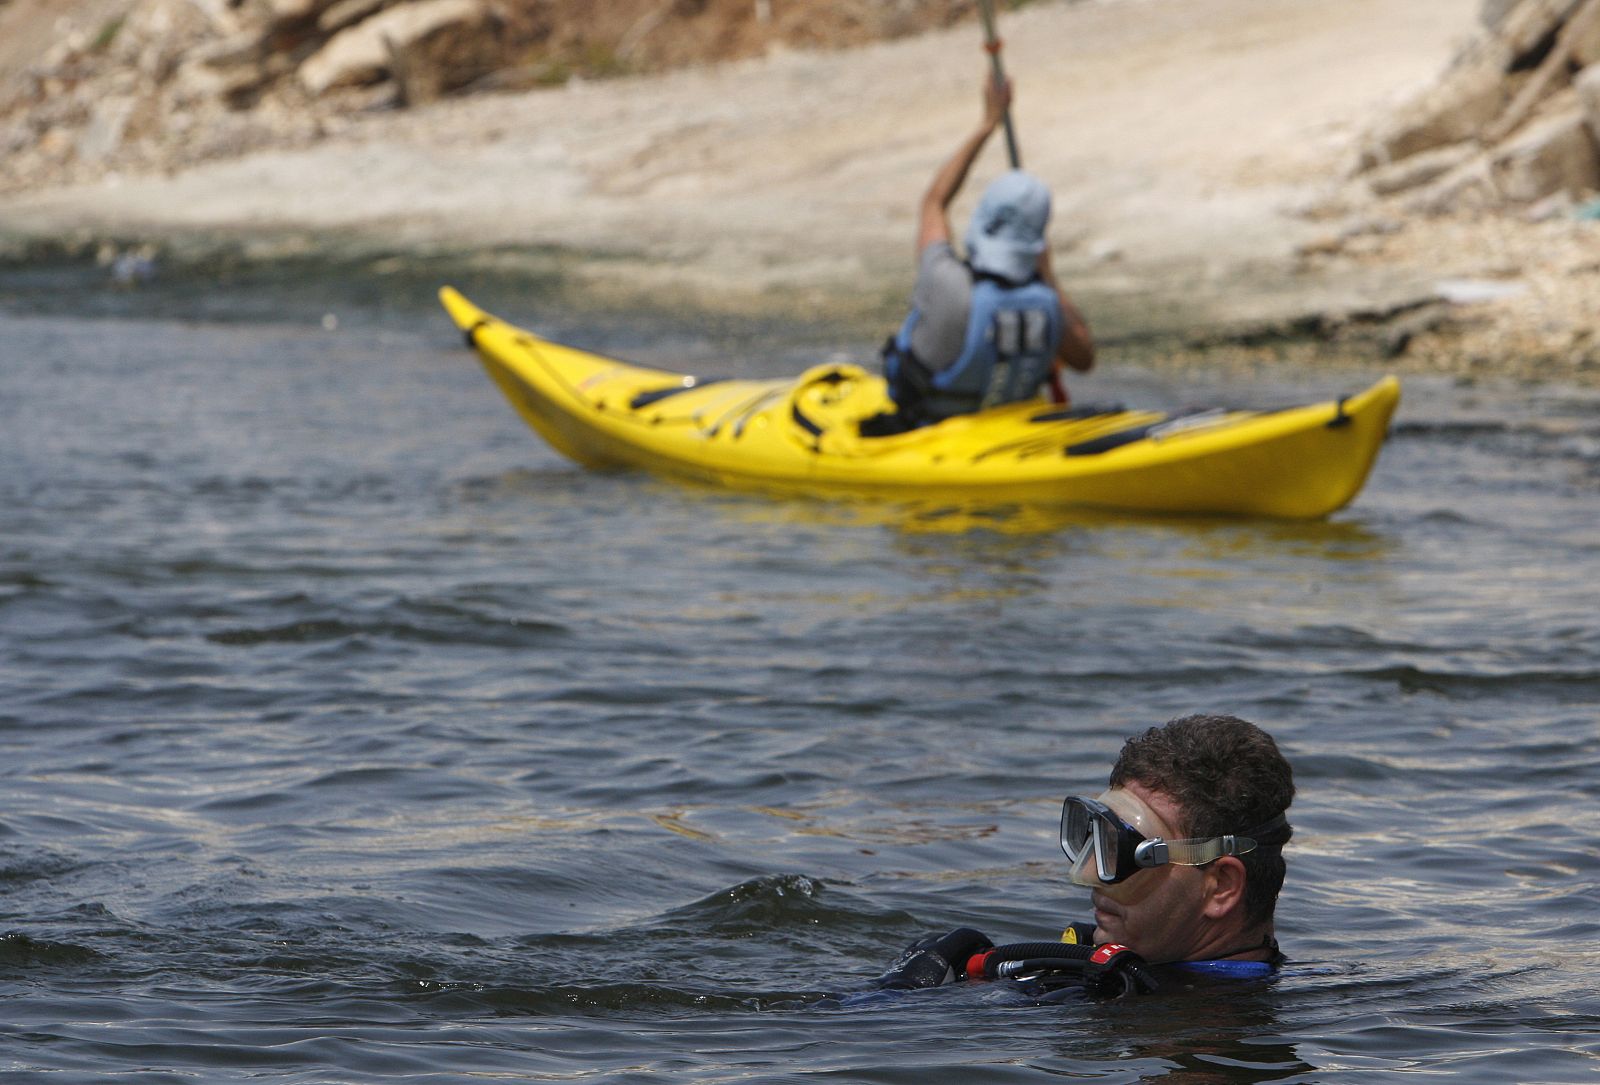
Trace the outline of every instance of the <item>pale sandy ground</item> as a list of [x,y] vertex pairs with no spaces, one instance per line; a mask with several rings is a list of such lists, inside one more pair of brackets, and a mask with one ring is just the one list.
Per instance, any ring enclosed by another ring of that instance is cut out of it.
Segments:
[[[713,306],[881,309],[910,283],[914,205],[931,172],[976,120],[984,61],[973,27],[836,54],[778,53],[758,62],[528,93],[454,100],[413,112],[364,116],[314,148],[257,154],[164,178],[132,179],[14,198],[0,209],[0,232],[38,236],[88,231],[120,236],[247,235],[268,243],[394,247],[423,252],[559,246],[574,251],[569,266],[597,295],[642,292]],[[1357,135],[1386,108],[1435,76],[1474,27],[1479,0],[1101,0],[1026,8],[1005,20],[1006,60],[1019,88],[1016,118],[1025,164],[1056,188],[1055,238],[1063,273],[1099,325],[1118,333],[1166,324],[1261,320],[1390,300],[1426,287],[1426,266],[1307,267],[1295,247],[1328,227],[1297,214],[1326,195],[1349,168]],[[996,138],[977,171],[979,184],[1003,168],[1003,142]]]

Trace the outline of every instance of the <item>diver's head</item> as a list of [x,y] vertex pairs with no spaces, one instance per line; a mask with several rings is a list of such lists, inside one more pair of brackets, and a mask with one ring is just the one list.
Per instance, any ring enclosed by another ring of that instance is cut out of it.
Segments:
[[1285,815],[1294,794],[1292,770],[1269,735],[1253,725],[1231,716],[1189,716],[1128,739],[1110,777],[1111,788],[1096,799],[1071,796],[1062,807],[1062,847],[1073,864],[1072,881],[1092,888],[1098,940],[1123,941],[1152,961],[1194,959],[1197,952],[1220,952],[1217,942],[1249,937],[1270,938],[1273,909],[1285,875],[1281,849],[1292,833]]

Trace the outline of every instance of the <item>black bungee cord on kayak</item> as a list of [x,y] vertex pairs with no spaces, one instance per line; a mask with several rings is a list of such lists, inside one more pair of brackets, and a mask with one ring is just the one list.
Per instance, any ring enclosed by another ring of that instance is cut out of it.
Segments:
[[1155,992],[1158,986],[1145,960],[1128,947],[1113,942],[1095,946],[1055,942],[1026,942],[997,946],[986,936],[972,928],[959,928],[943,935],[932,935],[914,942],[873,985],[880,990],[908,990],[933,987],[960,980],[990,981],[1013,980],[1039,990],[1055,990],[1078,983],[1091,999],[1112,999]]

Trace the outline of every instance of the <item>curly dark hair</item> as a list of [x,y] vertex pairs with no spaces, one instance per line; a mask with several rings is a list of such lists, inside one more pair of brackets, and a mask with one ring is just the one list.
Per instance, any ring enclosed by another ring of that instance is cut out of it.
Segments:
[[[1173,799],[1187,823],[1171,827],[1181,835],[1200,838],[1243,833],[1286,812],[1295,795],[1292,769],[1271,736],[1256,725],[1231,715],[1188,715],[1127,739],[1109,777],[1113,788],[1134,780]],[[1286,874],[1282,848],[1293,830],[1285,828],[1266,837],[1271,841],[1240,857],[1246,872],[1246,916],[1251,925],[1270,921]]]

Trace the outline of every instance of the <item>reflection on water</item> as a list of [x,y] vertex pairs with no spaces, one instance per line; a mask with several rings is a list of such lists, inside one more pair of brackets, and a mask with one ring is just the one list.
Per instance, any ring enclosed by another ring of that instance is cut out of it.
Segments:
[[[1135,517],[975,503],[776,500],[571,468],[527,433],[439,317],[368,317],[296,324],[0,318],[6,377],[0,388],[0,732],[9,805],[0,814],[0,989],[8,999],[5,1070],[23,1076],[363,1081],[575,1078],[701,1082],[823,1074],[850,1081],[1097,1080],[1360,1081],[1381,1070],[1548,1083],[1590,1080],[1600,1049],[1593,901],[1600,851],[1585,828],[1600,814],[1600,623],[1585,587],[1597,572],[1600,411],[1580,392],[1418,387],[1365,493],[1333,521],[1312,524]],[[823,997],[863,986],[913,937],[968,924],[1003,942],[1052,936],[1087,903],[1067,883],[1053,835],[1060,795],[1098,785],[1130,730],[1206,708],[1241,713],[1274,731],[1295,763],[1300,788],[1280,934],[1294,965],[1272,984],[1110,1005],[1035,1005],[980,986],[943,989],[861,1008],[825,1008]],[[1315,375],[1284,375],[1273,388],[1207,388],[1202,398],[1311,398],[1327,392]],[[1108,366],[1094,397],[1136,399],[1163,381]],[[633,328],[639,356],[674,352]]]
[[703,495],[708,511],[738,523],[771,527],[805,528],[822,525],[844,528],[888,528],[909,536],[984,533],[1006,536],[1051,536],[1076,530],[1190,535],[1217,558],[1234,548],[1257,553],[1293,548],[1297,554],[1364,557],[1385,538],[1360,520],[1281,521],[1111,512],[1092,509],[931,497],[874,499],[847,495],[830,500],[802,495],[763,496],[726,494],[692,483],[670,483],[640,480],[638,485],[678,488]]

